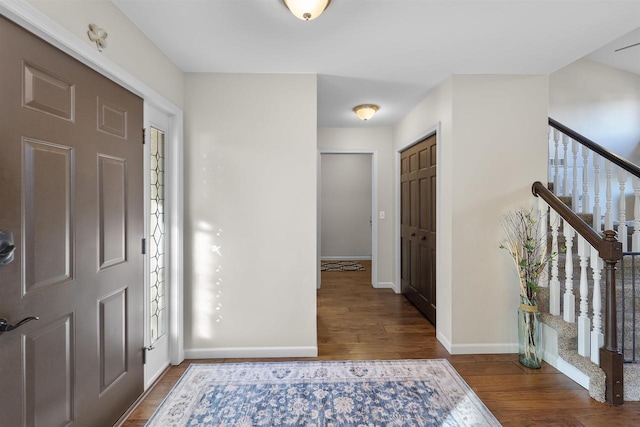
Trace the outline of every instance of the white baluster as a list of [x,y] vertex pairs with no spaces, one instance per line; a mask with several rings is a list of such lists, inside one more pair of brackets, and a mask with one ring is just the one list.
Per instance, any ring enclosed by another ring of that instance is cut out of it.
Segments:
[[627,237],[626,214],[626,208],[625,189],[627,177],[627,173],[623,168],[618,168],[618,177],[620,194],[619,203],[619,216],[618,235],[618,239],[622,244],[622,249],[624,253],[627,249]]
[[601,229],[602,221],[601,217],[600,196],[600,187],[599,183],[600,177],[600,156],[594,152],[593,155],[594,179],[594,196],[593,219],[593,227],[599,235],[601,233]]
[[[547,203],[540,197],[538,197],[538,207],[539,221],[538,225],[539,227],[540,243],[541,247],[547,249],[548,247],[548,231],[549,207]],[[549,275],[543,273],[539,279],[539,285],[543,287],[548,287]],[[547,274],[548,272],[548,266],[547,268]]]
[[582,235],[578,234],[578,253],[580,260],[580,266],[581,270],[580,279],[580,311],[578,319],[578,354],[585,357],[590,356],[590,332],[591,326],[588,314],[589,309],[588,296],[588,277],[587,268],[589,264],[588,259],[590,252],[588,244]]
[[605,230],[613,230],[613,225],[612,202],[612,163],[605,159],[606,186],[605,224]]
[[554,185],[553,188],[554,194],[559,195],[560,193],[559,170],[559,157],[558,153],[559,141],[559,131],[550,127],[550,134],[553,133],[554,147],[554,177],[553,181]]
[[600,283],[601,279],[601,274],[603,267],[603,262],[595,248],[591,247],[591,266],[593,273],[593,280],[594,284],[593,289],[592,303],[593,309],[593,328],[591,332],[591,360],[597,365],[599,365],[599,349],[603,346],[604,340],[604,336],[602,327],[601,308],[602,310],[601,287]]
[[634,199],[634,230],[632,238],[632,252],[640,252],[640,178],[636,177],[633,177]]
[[569,195],[568,184],[568,170],[569,166],[568,157],[568,146],[570,138],[566,135],[562,134],[563,154],[563,170],[562,195],[567,196]]
[[590,152],[589,148],[583,145],[582,148],[583,166],[582,189],[582,208],[581,212],[586,214],[587,213],[591,213],[590,199],[589,192],[588,181],[589,183],[588,174],[588,160]]
[[577,160],[578,152],[578,144],[575,140],[571,140],[572,142],[573,164],[573,179],[571,195],[572,195],[572,209],[574,212],[578,212],[579,193],[578,184],[578,164]]
[[573,292],[573,239],[575,232],[573,228],[565,221],[564,222],[563,233],[566,240],[565,280],[565,291],[564,295],[563,318],[566,322],[575,323],[575,296]]
[[558,266],[559,262],[558,257],[559,252],[558,247],[558,231],[560,223],[560,217],[555,210],[551,209],[549,213],[550,215],[550,222],[552,233],[552,253],[555,254],[551,263],[551,279],[549,283],[549,295],[550,293],[549,310],[550,314],[558,316],[560,313],[560,296],[561,292],[559,278],[558,280],[559,270]]

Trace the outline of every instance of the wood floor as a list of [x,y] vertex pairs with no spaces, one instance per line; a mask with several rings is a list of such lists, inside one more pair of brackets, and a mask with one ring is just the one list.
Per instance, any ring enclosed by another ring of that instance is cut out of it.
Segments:
[[[274,361],[295,360],[328,360],[442,358],[448,359],[464,379],[504,426],[640,426],[640,402],[628,402],[620,407],[613,408],[590,399],[587,391],[547,364],[537,371],[521,366],[513,354],[451,356],[435,338],[435,329],[403,296],[386,289],[373,289],[370,285],[370,263],[364,262],[367,272],[322,272],[322,287],[318,292],[318,341],[319,357],[311,359],[273,359]],[[219,359],[211,360],[186,361],[170,369],[123,425],[124,427],[143,426],[191,362],[206,363],[224,363],[253,361],[250,359]]]

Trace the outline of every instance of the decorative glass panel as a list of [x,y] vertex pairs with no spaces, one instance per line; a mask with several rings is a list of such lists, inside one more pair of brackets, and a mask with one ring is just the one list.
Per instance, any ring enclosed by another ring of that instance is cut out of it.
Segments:
[[150,259],[150,311],[151,343],[155,342],[164,335],[166,330],[165,325],[166,312],[165,299],[165,253],[164,190],[164,132],[151,127],[150,142],[150,186],[151,184],[149,253]]

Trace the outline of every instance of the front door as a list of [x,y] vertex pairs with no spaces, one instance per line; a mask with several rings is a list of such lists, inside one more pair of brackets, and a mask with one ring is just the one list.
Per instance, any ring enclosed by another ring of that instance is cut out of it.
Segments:
[[15,248],[12,262],[0,267],[0,316],[13,324],[29,316],[40,317],[0,336],[0,381],[3,391],[0,401],[0,424],[10,426],[110,426],[143,391],[142,350],[143,346],[142,283],[143,189],[142,100],[124,89],[0,16],[0,229],[12,234]]
[[436,135],[432,135],[419,143],[407,149],[401,153],[401,286],[402,292],[435,326],[436,322]]

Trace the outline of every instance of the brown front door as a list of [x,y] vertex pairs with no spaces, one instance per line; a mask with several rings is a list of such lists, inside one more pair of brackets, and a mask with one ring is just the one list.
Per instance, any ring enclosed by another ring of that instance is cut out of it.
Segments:
[[15,244],[14,261],[0,267],[0,316],[12,324],[28,316],[40,317],[0,336],[0,424],[8,426],[110,426],[143,391],[142,351],[143,343],[142,291],[143,263],[140,246],[143,229],[142,140],[142,100],[4,18],[0,16],[0,230],[12,232]]
[[435,325],[436,321],[436,134],[405,150],[401,154],[401,286],[403,294]]

